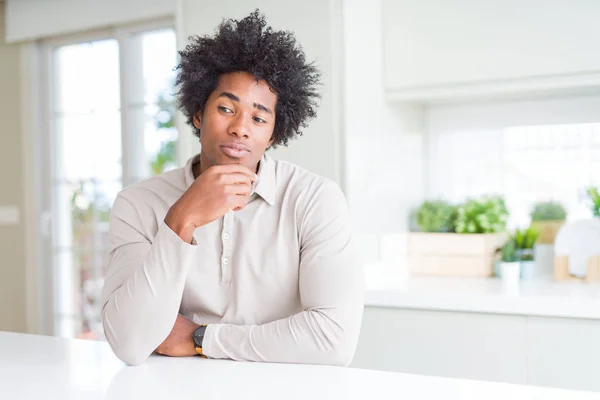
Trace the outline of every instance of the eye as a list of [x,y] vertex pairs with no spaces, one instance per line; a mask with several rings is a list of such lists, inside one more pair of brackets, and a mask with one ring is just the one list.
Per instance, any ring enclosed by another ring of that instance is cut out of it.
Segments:
[[222,106],[218,106],[218,109],[223,112],[226,113],[231,113],[234,112],[230,109],[226,107]]
[[259,117],[253,117],[253,120],[258,123],[263,124],[261,123],[265,123],[267,122],[263,119]]

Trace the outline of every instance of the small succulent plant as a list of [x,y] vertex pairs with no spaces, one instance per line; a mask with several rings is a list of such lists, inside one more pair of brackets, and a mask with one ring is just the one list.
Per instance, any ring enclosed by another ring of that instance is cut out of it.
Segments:
[[517,251],[516,246],[515,240],[512,238],[506,242],[502,248],[501,255],[501,261],[504,262],[514,262],[518,261]]
[[542,202],[536,203],[532,209],[530,214],[532,221],[563,221],[566,219],[567,213],[563,205],[560,203],[552,201]]
[[518,257],[521,261],[534,261],[534,254],[533,250],[536,243],[541,233],[532,227],[528,228],[523,230],[517,229],[514,236],[514,240]]

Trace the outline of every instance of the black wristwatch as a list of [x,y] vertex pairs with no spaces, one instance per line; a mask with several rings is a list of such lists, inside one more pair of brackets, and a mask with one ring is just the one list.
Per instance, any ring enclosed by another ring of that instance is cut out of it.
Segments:
[[203,340],[207,326],[206,323],[205,325],[201,325],[193,334],[193,339],[195,347],[196,352],[203,357],[207,358],[206,357],[203,353],[202,348]]

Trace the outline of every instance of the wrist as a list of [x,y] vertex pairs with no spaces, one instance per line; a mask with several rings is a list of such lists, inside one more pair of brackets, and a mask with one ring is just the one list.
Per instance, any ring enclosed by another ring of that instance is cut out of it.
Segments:
[[188,243],[192,243],[193,235],[195,229],[195,225],[189,221],[186,217],[185,213],[181,212],[173,205],[165,217],[164,221],[167,226],[181,238],[184,242]]

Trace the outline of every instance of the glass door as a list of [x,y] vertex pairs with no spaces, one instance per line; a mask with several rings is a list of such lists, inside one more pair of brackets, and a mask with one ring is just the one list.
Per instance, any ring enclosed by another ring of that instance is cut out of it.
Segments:
[[50,130],[48,146],[50,164],[49,181],[51,227],[50,231],[51,253],[46,258],[46,266],[51,272],[51,309],[53,332],[57,336],[96,339],[103,338],[99,303],[109,248],[108,237],[110,209],[118,192],[125,186],[176,167],[177,163],[176,145],[178,137],[174,122],[175,68],[177,61],[175,33],[170,27],[147,30],[121,29],[102,39],[56,46],[50,49]]

